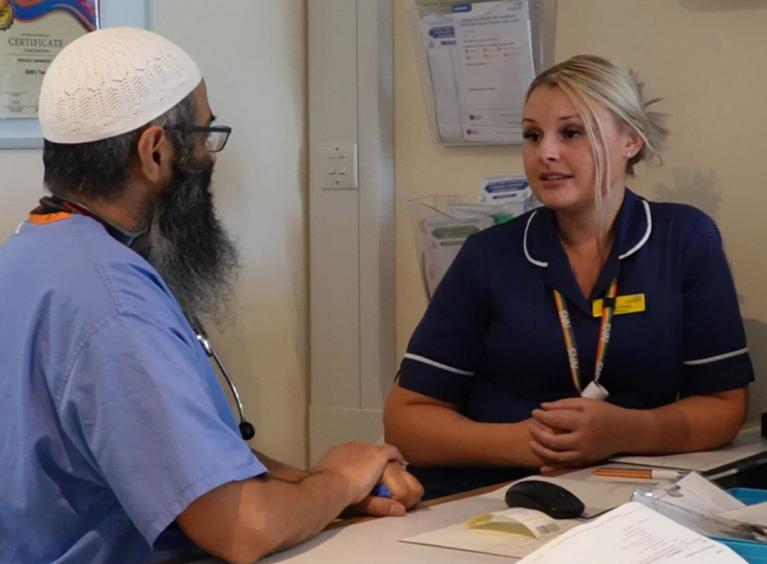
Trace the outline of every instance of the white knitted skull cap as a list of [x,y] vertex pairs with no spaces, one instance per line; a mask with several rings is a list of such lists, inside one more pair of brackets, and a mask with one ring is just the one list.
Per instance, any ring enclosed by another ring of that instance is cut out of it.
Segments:
[[103,29],[84,34],[62,49],[50,65],[43,80],[39,101],[39,120],[44,138],[52,142],[66,144],[86,143],[110,138],[139,128],[168,111],[193,91],[202,80],[202,75],[197,65],[188,54],[172,42],[157,34],[140,28],[122,27]]

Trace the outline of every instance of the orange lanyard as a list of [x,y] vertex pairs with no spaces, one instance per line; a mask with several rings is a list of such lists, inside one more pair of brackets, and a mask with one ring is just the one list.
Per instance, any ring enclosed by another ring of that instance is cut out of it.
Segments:
[[[552,291],[557,309],[566,348],[572,381],[577,391],[582,393],[581,377],[575,335],[565,301],[561,294],[556,289]],[[615,299],[617,295],[617,278],[612,281],[603,303],[599,335],[595,360],[594,376],[593,381],[598,383],[602,373],[611,330],[611,322],[615,308]]]

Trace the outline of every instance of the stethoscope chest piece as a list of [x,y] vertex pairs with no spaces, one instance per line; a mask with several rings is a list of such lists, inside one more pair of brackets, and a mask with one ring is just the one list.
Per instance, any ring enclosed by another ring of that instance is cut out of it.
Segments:
[[216,365],[223,376],[235,400],[238,411],[240,421],[238,427],[242,438],[247,441],[251,439],[255,436],[255,429],[252,423],[245,419],[243,405],[237,388],[210,342],[208,336],[199,320],[194,319],[191,324],[197,339],[207,356],[215,361]]

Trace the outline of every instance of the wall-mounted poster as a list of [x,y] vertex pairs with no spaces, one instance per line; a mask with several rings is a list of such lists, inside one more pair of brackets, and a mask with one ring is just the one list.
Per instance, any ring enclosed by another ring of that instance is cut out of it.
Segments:
[[521,142],[521,116],[525,92],[535,75],[531,15],[532,0],[474,0],[468,3],[449,0],[416,0],[421,45],[417,52],[421,65],[424,91],[436,140],[444,144],[505,144]]
[[76,38],[99,27],[99,0],[0,0],[0,118],[33,118],[37,116],[39,90],[47,67],[60,50]]

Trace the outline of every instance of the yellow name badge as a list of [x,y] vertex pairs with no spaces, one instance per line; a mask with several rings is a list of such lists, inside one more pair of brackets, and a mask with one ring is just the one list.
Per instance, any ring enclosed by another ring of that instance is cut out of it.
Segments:
[[[645,295],[643,292],[638,294],[624,295],[616,297],[616,305],[614,314],[618,315],[643,312],[646,310]],[[592,313],[594,317],[602,317],[603,302],[602,298],[593,301],[592,306]]]

